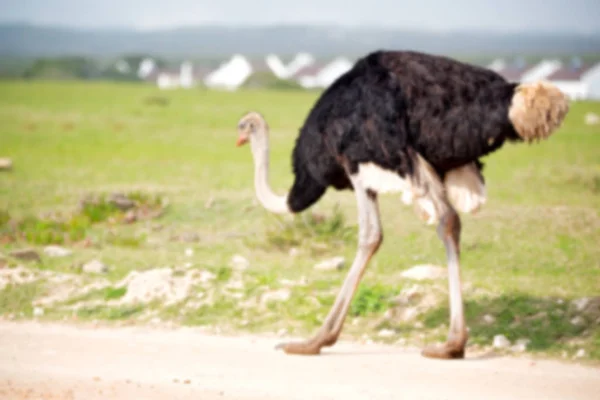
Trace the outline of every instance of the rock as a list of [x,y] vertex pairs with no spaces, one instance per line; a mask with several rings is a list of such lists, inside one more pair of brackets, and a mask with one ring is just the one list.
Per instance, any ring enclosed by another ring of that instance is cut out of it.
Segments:
[[511,348],[512,351],[517,352],[525,352],[527,349],[527,347],[530,342],[530,340],[528,339],[522,338],[524,339],[518,339],[515,343]]
[[584,318],[580,316],[575,316],[577,317],[572,318],[570,322],[571,324],[576,326],[580,326],[585,324],[585,320]]
[[41,258],[37,251],[33,249],[18,249],[20,250],[15,250],[10,252],[9,254],[10,256],[21,260],[28,261],[34,261],[41,262]]
[[572,305],[576,308],[576,310],[580,312],[584,310],[588,305],[590,302],[590,298],[584,297],[585,298],[580,298],[572,301]]
[[205,283],[214,280],[216,277],[217,276],[213,273],[209,271],[205,270],[201,271],[200,271],[198,278],[198,281],[202,283]]
[[298,255],[299,254],[299,250],[296,248],[291,248],[289,251],[289,255],[292,257],[294,257]]
[[392,337],[397,333],[393,330],[389,329],[383,329],[378,332],[378,336],[383,338],[387,338]]
[[163,301],[165,305],[170,305],[175,304],[187,298],[195,282],[192,278],[194,271],[189,271],[183,276],[174,276],[172,268],[160,268],[141,272],[133,271],[115,286],[120,287],[127,285],[127,290],[124,296],[117,300],[115,304],[123,304],[146,303],[155,300]]
[[0,171],[7,171],[12,169],[12,160],[8,158],[0,158]]
[[32,270],[27,269],[22,266],[18,266],[15,268],[4,268],[0,269],[0,290],[5,289],[3,288],[9,284],[22,284],[26,283],[33,282],[38,278]]
[[504,349],[510,347],[511,343],[504,335],[495,335],[493,341],[493,347],[499,349]]
[[100,261],[98,260],[93,260],[83,265],[82,270],[82,271],[86,273],[97,274],[103,274],[108,272],[108,266],[107,266]]
[[208,199],[207,199],[204,205],[205,209],[210,209],[213,205],[215,201],[214,197],[212,196]]
[[33,316],[36,317],[40,317],[44,315],[44,309],[40,307],[34,307],[33,310]]
[[185,242],[191,243],[194,242],[198,242],[200,239],[199,235],[197,233],[193,232],[184,232],[179,236],[179,240]]
[[230,261],[230,264],[234,269],[239,270],[243,270],[247,269],[250,265],[249,261],[247,259],[240,255],[234,255]]
[[131,224],[137,221],[137,213],[134,211],[136,210],[131,210],[127,211],[123,219],[123,222],[127,224]]
[[184,253],[185,255],[185,256],[189,257],[193,256],[194,252],[193,249],[189,248],[186,248]]
[[590,112],[586,114],[585,119],[585,124],[588,125],[596,125],[600,123],[600,116],[594,113]]
[[273,301],[279,302],[283,302],[288,300],[291,295],[291,291],[286,288],[276,290],[267,292],[265,292],[261,297],[261,302],[263,305]]
[[393,303],[400,305],[407,305],[417,300],[422,297],[422,289],[419,285],[414,285],[409,288],[402,290],[400,294],[393,299]]
[[584,349],[580,349],[576,352],[575,357],[576,358],[582,358],[586,356],[586,353]]
[[400,321],[405,322],[411,321],[419,315],[419,313],[416,307],[409,307],[402,310],[401,311],[399,317]]
[[485,314],[487,315],[484,315],[482,319],[483,319],[484,323],[488,324],[489,325],[493,324],[496,320],[495,317],[489,314]]
[[278,330],[277,335],[277,336],[282,337],[286,335],[287,335],[288,332],[286,328],[282,328]]
[[108,199],[110,203],[118,208],[123,211],[127,211],[135,206],[135,202],[122,193],[113,193]]
[[401,275],[402,277],[415,280],[432,280],[445,278],[447,274],[446,268],[441,267],[433,265],[426,264],[424,265],[419,265],[405,271]]
[[340,270],[344,268],[345,261],[345,257],[337,256],[339,257],[334,257],[330,259],[322,261],[314,266],[314,269],[321,270]]
[[64,257],[68,256],[72,254],[72,251],[68,249],[58,246],[52,245],[44,247],[44,252],[47,256],[52,257]]
[[225,287],[229,289],[239,290],[244,289],[245,286],[243,281],[240,279],[234,279],[229,282],[228,283]]

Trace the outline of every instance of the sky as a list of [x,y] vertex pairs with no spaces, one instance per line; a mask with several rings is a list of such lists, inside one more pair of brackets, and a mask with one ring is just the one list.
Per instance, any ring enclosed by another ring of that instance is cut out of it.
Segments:
[[57,25],[82,28],[131,28],[147,30],[206,24],[251,25],[290,24],[332,24],[350,26],[369,26],[444,31],[470,29],[480,29],[496,31],[540,31],[600,32],[600,0],[366,0],[225,0],[0,0],[0,23],[24,22],[45,25]]

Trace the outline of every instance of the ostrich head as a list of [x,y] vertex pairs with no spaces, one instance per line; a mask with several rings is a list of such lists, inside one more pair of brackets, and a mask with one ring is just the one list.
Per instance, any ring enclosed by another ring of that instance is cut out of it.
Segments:
[[258,140],[257,136],[265,136],[268,128],[265,119],[257,112],[249,112],[240,119],[237,126],[238,136],[236,146],[241,146],[248,142],[254,143]]

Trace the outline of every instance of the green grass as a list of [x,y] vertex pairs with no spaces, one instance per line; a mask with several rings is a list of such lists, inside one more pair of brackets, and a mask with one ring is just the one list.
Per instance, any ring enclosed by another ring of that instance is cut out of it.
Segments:
[[[235,93],[178,90],[165,92],[143,85],[92,83],[0,82],[0,156],[13,158],[13,171],[0,173],[0,227],[6,228],[11,221],[31,221],[20,230],[34,233],[0,243],[0,253],[27,246],[37,247],[68,235],[65,245],[87,238],[92,245],[73,246],[72,257],[53,259],[43,257],[43,264],[30,267],[78,273],[77,265],[96,257],[112,267],[107,277],[115,282],[130,271],[186,264],[213,272],[217,278],[197,293],[212,294],[214,301],[188,309],[177,306],[163,310],[161,317],[186,324],[250,331],[274,331],[284,328],[293,333],[307,335],[314,332],[328,312],[346,271],[316,271],[312,266],[325,258],[342,255],[349,266],[356,248],[356,208],[352,193],[331,191],[309,212],[291,219],[271,215],[257,204],[253,190],[253,170],[249,148],[235,148],[235,124],[244,112],[257,109],[265,115],[271,128],[271,185],[281,194],[292,185],[290,154],[301,123],[318,95],[313,92],[247,90]],[[598,321],[589,319],[581,327],[570,324],[574,312],[567,308],[572,299],[600,294],[600,125],[586,126],[583,119],[588,112],[600,113],[600,103],[576,102],[561,130],[548,141],[534,145],[510,145],[484,159],[489,201],[479,214],[463,216],[462,275],[469,289],[464,291],[472,344],[490,344],[494,335],[501,333],[512,339],[530,337],[532,351],[555,356],[582,346],[590,359],[600,360]],[[402,270],[421,263],[445,264],[444,249],[433,228],[426,226],[395,196],[380,196],[385,241],[366,273],[353,305],[343,334],[348,337],[375,336],[392,298],[410,283],[400,277]],[[101,196],[115,192],[136,193],[154,205],[157,198],[167,199],[169,206],[161,217],[128,224],[107,222],[113,208],[96,207],[78,214],[80,200],[90,194]],[[448,321],[445,281],[423,287],[442,292],[440,305],[423,312],[414,323],[386,322],[401,336],[418,343],[444,338]],[[22,309],[29,316],[36,286],[26,285],[21,290],[11,286],[0,292],[0,314]],[[79,318],[134,319],[144,313],[139,306],[93,307],[78,310]],[[227,294],[226,284],[238,276],[228,263],[236,253],[250,260],[250,268],[238,274],[245,284],[238,299]],[[260,306],[260,295],[284,287],[282,279],[307,282],[290,288],[290,299]],[[82,217],[56,225],[38,225],[54,215]],[[117,289],[107,289],[94,297],[109,300],[125,295]],[[185,232],[194,232],[199,239],[191,243],[171,239]],[[487,313],[497,318],[490,326],[480,321]],[[245,308],[240,304],[253,299],[258,305]],[[194,250],[192,256],[184,254],[186,247]]]

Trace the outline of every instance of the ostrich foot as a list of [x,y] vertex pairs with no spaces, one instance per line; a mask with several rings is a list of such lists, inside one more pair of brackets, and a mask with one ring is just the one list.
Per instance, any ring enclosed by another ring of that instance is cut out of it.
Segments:
[[431,345],[424,348],[421,352],[422,356],[429,358],[446,359],[463,359],[465,354],[465,345],[459,342],[449,341],[443,344]]
[[278,350],[283,350],[286,354],[307,355],[319,355],[322,345],[312,340],[307,341],[293,342],[287,342],[278,344],[275,348]]
[[337,341],[339,335],[329,334],[321,334],[305,341],[280,343],[276,347],[277,350],[282,350],[287,354],[310,355],[319,355],[322,347],[326,347],[333,346]]

